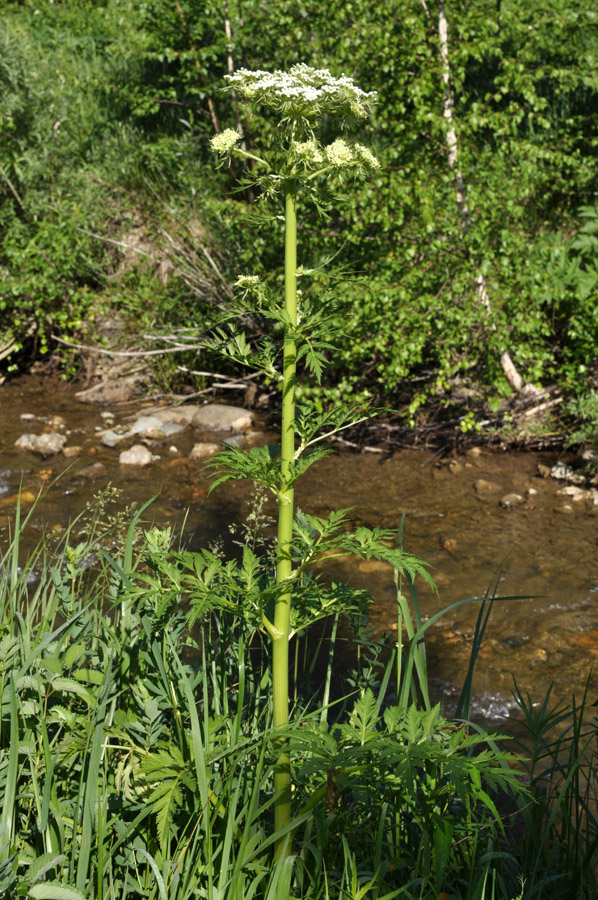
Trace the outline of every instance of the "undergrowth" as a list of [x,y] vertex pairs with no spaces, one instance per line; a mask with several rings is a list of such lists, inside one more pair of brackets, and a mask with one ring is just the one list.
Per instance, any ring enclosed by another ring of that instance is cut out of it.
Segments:
[[[26,562],[19,558],[20,535],[28,523],[17,516],[13,541],[1,561],[0,896],[64,900],[123,897],[180,900],[184,898],[421,898],[434,899],[594,898],[596,845],[595,728],[587,725],[589,698],[569,704],[518,697],[529,737],[520,758],[504,749],[504,740],[466,721],[472,678],[462,687],[461,719],[450,721],[427,698],[425,632],[414,589],[409,604],[397,582],[403,638],[382,664],[381,645],[362,639],[362,684],[352,689],[351,662],[344,654],[338,675],[338,647],[333,637],[328,647],[327,676],[308,691],[300,687],[309,672],[299,669],[294,715],[288,729],[294,784],[291,821],[286,831],[293,852],[275,862],[273,820],[275,748],[272,733],[272,677],[261,636],[248,617],[239,614],[239,593],[248,576],[247,558],[218,567],[212,552],[176,549],[169,529],[145,528],[143,546],[134,548],[134,535],[144,525],[138,512],[120,549],[109,551],[101,529],[76,544],[73,532],[52,552],[42,545]],[[473,647],[471,675],[493,598],[481,600],[479,625]],[[335,678],[335,702],[329,700],[330,676]]]

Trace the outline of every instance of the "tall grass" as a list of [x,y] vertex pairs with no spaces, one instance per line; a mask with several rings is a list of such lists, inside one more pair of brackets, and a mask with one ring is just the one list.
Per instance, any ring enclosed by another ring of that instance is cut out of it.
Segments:
[[[329,704],[327,688],[338,647],[328,645],[328,676],[311,694],[298,691],[294,720],[284,733],[295,773],[291,820],[280,832],[274,828],[276,743],[272,726],[271,673],[258,630],[238,615],[229,593],[227,610],[207,603],[203,590],[211,555],[172,549],[169,530],[147,529],[141,549],[133,545],[134,518],[121,553],[107,554],[99,534],[77,544],[69,533],[58,546],[43,545],[21,566],[19,538],[25,523],[16,520],[13,541],[1,561],[0,614],[0,896],[64,900],[150,897],[162,900],[257,898],[466,898],[470,900],[595,896],[596,782],[592,767],[596,733],[585,721],[589,700],[567,707],[546,701],[538,708],[519,695],[530,731],[528,762],[512,760],[494,737],[460,722],[449,722],[426,700],[425,630],[414,591],[409,604],[401,595],[398,607],[406,621],[401,656],[395,651],[382,667],[372,665],[367,683]],[[273,847],[285,837],[293,853],[276,858]],[[521,789],[513,763],[525,767],[528,791]],[[227,587],[212,580],[209,587],[216,594]]]

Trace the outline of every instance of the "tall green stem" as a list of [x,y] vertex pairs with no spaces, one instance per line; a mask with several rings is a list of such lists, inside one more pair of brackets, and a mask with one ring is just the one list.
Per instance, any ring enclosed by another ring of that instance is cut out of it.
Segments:
[[[278,500],[277,585],[286,582],[292,574],[291,546],[294,508],[294,492],[292,476],[292,466],[295,450],[295,396],[296,374],[296,343],[286,332],[283,355],[282,420],[281,433],[281,481]],[[274,620],[275,632],[272,655],[273,691],[273,721],[275,729],[287,726],[289,719],[289,688],[288,679],[290,618],[292,597],[290,588],[277,595]],[[290,181],[286,191],[285,228],[285,308],[291,328],[297,325],[297,247],[296,184]],[[278,756],[275,767],[275,830],[285,827],[291,819],[291,781],[290,758],[286,742],[282,739],[277,746]],[[277,856],[283,851],[287,841],[281,841],[277,847]]]

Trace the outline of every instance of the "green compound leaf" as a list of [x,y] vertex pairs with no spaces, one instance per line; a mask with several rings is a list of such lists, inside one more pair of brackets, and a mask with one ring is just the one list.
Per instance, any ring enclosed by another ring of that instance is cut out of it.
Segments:
[[51,883],[45,882],[45,883],[34,885],[29,890],[29,896],[41,900],[88,900],[81,892],[74,888],[57,883]]

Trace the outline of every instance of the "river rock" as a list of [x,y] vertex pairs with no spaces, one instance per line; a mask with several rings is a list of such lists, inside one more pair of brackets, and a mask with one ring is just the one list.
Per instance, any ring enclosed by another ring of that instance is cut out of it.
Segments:
[[158,408],[153,410],[152,416],[162,422],[169,422],[184,426],[192,424],[194,416],[203,408],[197,405],[188,404],[188,405]]
[[590,491],[584,489],[576,485],[568,485],[557,491],[557,494],[567,496],[574,502],[579,502],[587,499],[591,499],[592,495]]
[[141,444],[137,444],[132,446],[129,450],[122,451],[119,456],[119,463],[123,465],[143,467],[151,464],[153,460],[153,455],[147,447]]
[[22,490],[18,493],[0,498],[0,507],[7,507],[18,504],[33,504],[37,498],[37,495],[30,491],[26,490]]
[[451,553],[453,553],[457,550],[458,546],[456,539],[449,537],[444,537],[446,538],[441,538],[440,542],[441,548]]
[[501,507],[508,509],[514,509],[521,505],[525,501],[522,495],[513,492],[505,495],[501,498],[499,502]]
[[565,480],[577,484],[582,484],[585,480],[583,474],[577,472],[570,466],[563,463],[559,463],[551,468],[550,473],[551,477],[558,480]]
[[194,445],[189,456],[190,459],[202,459],[213,455],[221,450],[222,448],[220,444],[205,442],[199,442]]
[[208,431],[221,432],[248,432],[253,426],[253,414],[240,407],[223,404],[209,404],[202,406],[189,404],[181,406],[159,408],[152,411],[152,416],[164,423],[174,423],[182,426],[189,425]]
[[124,436],[128,437],[138,435],[152,439],[163,439],[167,436],[183,431],[184,425],[161,419],[156,416],[140,416],[133,424]]
[[238,434],[231,437],[224,439],[223,443],[225,446],[229,446],[241,449],[247,446],[247,440],[245,434]]
[[199,408],[193,417],[192,422],[194,427],[217,432],[247,432],[253,427],[253,414],[239,407],[221,404],[209,404]]
[[23,434],[15,443],[15,447],[19,450],[28,450],[44,457],[55,455],[60,452],[67,441],[67,436],[54,432],[48,432],[40,435],[30,434]]
[[124,434],[118,433],[112,430],[108,430],[101,433],[100,439],[101,443],[106,446],[111,448],[115,447],[118,442],[122,441],[125,436]]
[[75,445],[67,447],[63,447],[62,450],[63,455],[67,458],[75,458],[79,456],[83,452],[83,448],[78,445]]
[[483,479],[477,479],[474,483],[474,488],[477,494],[483,495],[496,492],[500,490],[501,486],[495,482],[490,481]]
[[77,399],[82,402],[103,405],[109,405],[127,402],[146,393],[150,379],[149,374],[139,373],[138,374],[112,380],[108,380],[76,393]]
[[266,437],[264,433],[259,431],[249,431],[245,436],[245,446],[250,447],[258,446],[262,446],[266,441]]
[[97,462],[81,469],[77,472],[77,476],[89,480],[102,476],[106,473],[106,468],[102,462]]

